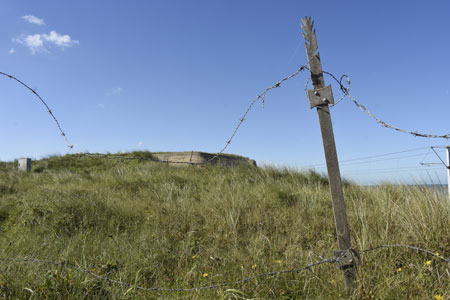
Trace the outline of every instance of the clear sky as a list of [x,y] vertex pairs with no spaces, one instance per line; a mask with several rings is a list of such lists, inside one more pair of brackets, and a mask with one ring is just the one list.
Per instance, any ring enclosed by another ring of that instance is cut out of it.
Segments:
[[[346,74],[351,78],[351,94],[385,122],[408,130],[437,134],[450,134],[448,113],[450,96],[450,1],[276,1],[256,0],[78,1],[44,0],[39,1],[1,0],[0,5],[0,71],[16,76],[36,90],[48,103],[76,151],[107,152],[138,150],[163,151],[198,151],[217,152],[222,148],[250,103],[258,94],[305,63],[306,58],[300,25],[301,17],[310,16],[314,19],[323,69],[337,75]],[[259,103],[251,110],[226,152],[250,157],[259,162],[295,168],[312,165],[319,171],[323,171],[324,156],[316,110],[310,110],[304,89],[309,74],[305,72],[268,93],[264,107]],[[446,183],[446,171],[443,166],[421,167],[420,162],[440,162],[427,147],[448,144],[447,140],[419,138],[383,128],[345,99],[331,110],[338,154],[340,161],[419,148],[413,151],[344,163],[340,166],[343,176],[361,183],[373,183],[385,180]],[[0,79],[0,160],[11,160],[21,157],[39,158],[47,155],[68,153],[68,149],[54,122],[36,96],[3,75]],[[332,84],[335,98],[340,98],[341,92],[329,76],[324,81]]]

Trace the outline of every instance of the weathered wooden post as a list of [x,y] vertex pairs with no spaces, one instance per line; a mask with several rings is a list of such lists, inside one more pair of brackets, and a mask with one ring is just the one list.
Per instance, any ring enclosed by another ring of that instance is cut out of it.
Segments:
[[29,158],[21,158],[19,159],[18,160],[18,170],[21,171],[26,172],[30,172],[31,170],[31,159]]
[[313,28],[314,23],[311,18],[305,17],[302,21],[303,36],[305,40],[306,51],[310,70],[311,78],[314,90],[308,90],[307,92],[311,108],[316,107],[318,114],[323,143],[325,155],[334,214],[339,251],[335,251],[335,255],[338,260],[337,264],[344,272],[346,286],[348,291],[352,289],[353,283],[356,278],[355,266],[359,258],[357,252],[351,248],[351,244],[343,192],[335,143],[330,114],[330,110],[328,104],[334,104],[331,86],[325,86],[321,63],[315,31]]

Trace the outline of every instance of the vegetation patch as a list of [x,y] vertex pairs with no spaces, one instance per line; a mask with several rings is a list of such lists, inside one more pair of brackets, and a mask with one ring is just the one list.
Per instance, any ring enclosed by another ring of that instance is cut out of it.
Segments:
[[[54,156],[33,162],[32,173],[22,173],[0,166],[0,258],[17,259],[32,258],[40,261],[0,261],[0,298],[7,299],[402,299],[433,299],[437,294],[448,299],[450,279],[448,265],[437,257],[404,248],[379,249],[365,254],[358,270],[357,287],[352,295],[347,296],[344,285],[342,271],[327,263],[304,271],[257,278],[227,286],[194,292],[142,291],[136,287],[189,288],[234,281],[274,271],[294,270],[332,256],[337,246],[335,228],[327,178],[318,173],[266,166],[261,168],[248,165],[229,167],[217,165],[189,166],[182,168],[148,160],[114,158],[108,157],[82,157],[78,155]],[[423,187],[396,186],[387,184],[372,188],[360,187],[346,181],[344,191],[353,246],[359,251],[383,244],[408,244],[431,250],[441,256],[450,257],[450,208],[447,197]],[[148,157],[146,153],[135,152],[122,155]]]

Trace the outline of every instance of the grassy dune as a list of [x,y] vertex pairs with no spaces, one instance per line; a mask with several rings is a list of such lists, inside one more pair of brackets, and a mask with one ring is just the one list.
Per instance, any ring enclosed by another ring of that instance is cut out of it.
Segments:
[[[135,286],[149,287],[188,288],[233,281],[267,272],[294,269],[321,260],[320,256],[330,258],[337,247],[332,209],[327,180],[314,172],[304,173],[288,169],[274,168],[203,166],[174,167],[150,161],[64,156],[34,161],[31,173],[17,173],[6,163],[0,164],[0,258],[36,258],[79,267],[112,279],[130,283],[131,287],[105,281],[74,268],[38,263],[0,261],[0,298],[9,299],[348,299],[344,288],[342,272],[332,264],[324,264],[305,271],[249,280],[245,283],[196,292],[178,292],[140,291]],[[360,250],[383,244],[407,244],[429,249],[446,257],[450,256],[450,204],[446,198],[426,189],[385,185],[369,189],[346,183],[344,188],[353,246]],[[436,258],[407,248],[382,249],[365,254],[358,270],[358,283],[352,299],[436,299],[436,294],[450,300],[450,265]]]

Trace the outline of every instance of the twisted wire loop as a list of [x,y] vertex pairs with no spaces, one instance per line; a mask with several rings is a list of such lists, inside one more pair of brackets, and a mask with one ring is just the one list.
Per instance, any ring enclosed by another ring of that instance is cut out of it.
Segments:
[[[340,88],[343,94],[340,99],[330,106],[333,107],[335,106],[348,96],[350,91],[350,87],[351,81],[350,83],[350,78],[349,76],[344,74],[345,75],[342,75],[339,81]],[[342,83],[342,81],[345,77],[347,82],[347,87],[344,87]]]
[[[348,75],[342,75],[339,80],[331,73],[326,71],[322,70],[323,73],[328,75],[332,77],[339,85],[340,89],[341,90],[343,94],[340,99],[333,104],[328,105],[331,107],[335,106],[340,102],[349,94],[350,90],[350,79]],[[311,79],[311,76],[309,76],[305,85],[305,92],[307,95],[308,85]],[[345,78],[347,82],[347,87],[346,87],[342,84],[342,80]],[[305,69],[310,70],[307,66]]]
[[[32,258],[0,258],[0,261],[15,263],[36,263],[47,264],[60,267],[75,269],[88,274],[96,278],[116,284],[128,287],[132,287],[137,290],[148,291],[171,292],[196,292],[204,290],[209,290],[226,286],[242,284],[254,279],[277,276],[279,275],[291,273],[298,273],[326,263],[335,263],[339,261],[344,254],[342,256],[330,259],[325,258],[320,261],[306,265],[302,267],[295,269],[263,273],[248,277],[243,278],[239,280],[228,282],[214,284],[206,286],[187,288],[144,287],[113,279],[106,276],[98,275],[87,269],[70,263],[66,261],[58,262],[51,261]],[[359,252],[360,256],[370,252],[381,249],[394,248],[408,248],[418,252],[422,252],[440,259],[446,262],[450,263],[450,258],[447,258],[429,250],[414,246],[399,244],[394,244],[390,245],[381,245]]]
[[45,107],[50,115],[56,123],[57,127],[64,139],[68,148],[72,151],[74,147],[74,145],[70,143],[59,122],[48,105],[38,93],[32,88],[14,76],[3,72],[0,72],[0,74],[16,81],[23,86],[32,92],[41,102]]

